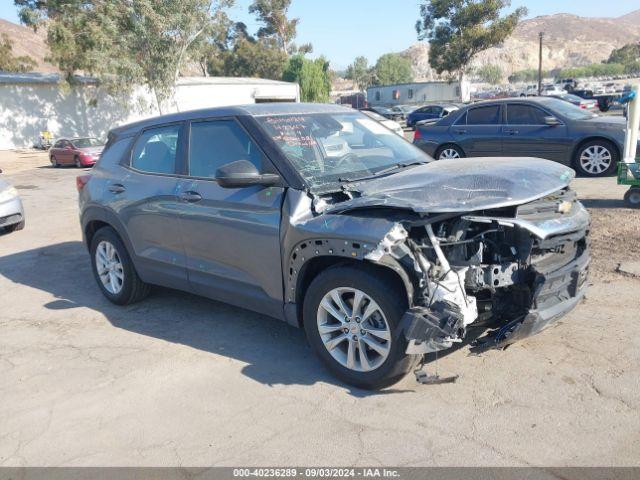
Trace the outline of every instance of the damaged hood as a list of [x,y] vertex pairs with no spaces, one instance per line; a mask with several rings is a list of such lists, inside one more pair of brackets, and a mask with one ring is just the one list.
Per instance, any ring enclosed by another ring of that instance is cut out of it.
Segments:
[[419,213],[467,212],[518,205],[532,201],[566,187],[575,176],[575,172],[567,166],[543,159],[524,158],[472,158],[441,160],[403,170],[395,174],[351,184],[349,190],[355,192],[358,197],[328,207],[325,212],[335,212],[363,208],[380,207],[407,208]]

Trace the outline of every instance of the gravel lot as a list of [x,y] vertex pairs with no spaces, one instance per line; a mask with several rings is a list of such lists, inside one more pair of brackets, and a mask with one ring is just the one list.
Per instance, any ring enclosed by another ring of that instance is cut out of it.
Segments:
[[574,185],[593,214],[593,283],[586,300],[559,325],[504,351],[470,357],[466,346],[440,359],[437,367],[442,375],[460,374],[457,384],[420,387],[411,376],[389,390],[373,394],[334,382],[310,352],[302,332],[270,318],[183,293],[158,289],[146,301],[123,309],[106,302],[94,282],[78,224],[75,185],[76,169],[51,169],[43,152],[0,152],[0,167],[22,194],[27,216],[27,229],[0,238],[0,465],[11,466],[282,465],[508,465],[581,466],[640,465],[640,319],[638,313],[639,278],[616,272],[617,263],[640,260],[640,212],[624,209],[621,199],[625,190],[612,179],[578,179]]

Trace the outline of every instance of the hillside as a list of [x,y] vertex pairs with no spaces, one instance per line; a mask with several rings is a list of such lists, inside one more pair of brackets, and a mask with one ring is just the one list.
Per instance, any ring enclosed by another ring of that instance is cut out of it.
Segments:
[[[488,63],[501,65],[506,74],[528,68],[537,68],[538,60],[538,35],[541,31],[545,32],[543,51],[543,68],[549,69],[597,63],[607,59],[612,50],[629,43],[640,41],[640,9],[618,18],[588,18],[565,14],[559,14],[532,18],[521,22],[512,36],[499,47],[493,48],[479,55],[474,64],[478,66]],[[403,52],[412,62],[416,79],[430,80],[435,76],[428,63],[428,45],[424,43],[416,43]]]
[[8,36],[13,45],[13,52],[14,56],[30,56],[36,63],[37,67],[33,70],[37,72],[49,73],[58,72],[56,67],[46,62],[45,58],[49,53],[49,49],[46,43],[46,35],[44,31],[34,32],[33,29],[10,22],[0,18],[0,35],[4,33]]

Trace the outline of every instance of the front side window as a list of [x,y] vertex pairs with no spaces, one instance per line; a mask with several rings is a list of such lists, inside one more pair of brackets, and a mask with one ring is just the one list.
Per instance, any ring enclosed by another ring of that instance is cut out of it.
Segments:
[[258,171],[262,170],[263,157],[261,152],[241,126],[234,120],[219,120],[215,121],[192,122],[189,144],[189,175],[197,177],[214,178],[217,169],[226,164],[240,160],[247,160],[255,165]]
[[285,156],[312,188],[321,189],[329,188],[334,184],[372,175],[384,169],[402,164],[432,160],[425,153],[379,123],[357,112],[350,113],[329,113],[265,116],[256,118],[268,136],[272,138]]
[[176,172],[176,162],[179,132],[180,132],[180,125],[170,125],[146,130],[142,133],[136,142],[132,155],[131,166],[136,169],[145,172],[151,173],[172,174]]
[[500,123],[499,121],[500,107],[496,105],[497,106],[490,106],[474,108],[470,109],[467,113],[467,125],[495,125]]
[[539,109],[528,105],[516,104],[509,104],[507,107],[507,123],[511,125],[545,125],[545,113]]

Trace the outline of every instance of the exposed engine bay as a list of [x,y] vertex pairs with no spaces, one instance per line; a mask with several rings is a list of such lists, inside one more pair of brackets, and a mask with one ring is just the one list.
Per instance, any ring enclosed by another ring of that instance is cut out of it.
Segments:
[[[473,344],[473,350],[479,351],[489,348],[503,348],[521,338],[535,333],[573,307],[583,295],[589,260],[587,243],[588,215],[571,190],[565,189],[542,199],[513,208],[486,211],[481,214],[456,216],[440,221],[413,222],[408,231],[404,229],[406,250],[399,241],[392,250],[401,262],[410,262],[421,279],[414,306],[407,312],[403,321],[405,333],[410,342],[407,353],[422,354],[450,348],[466,336],[467,327],[473,324],[494,329],[490,333]],[[557,222],[571,217],[578,222]],[[566,228],[574,225],[581,225],[576,229]]]

